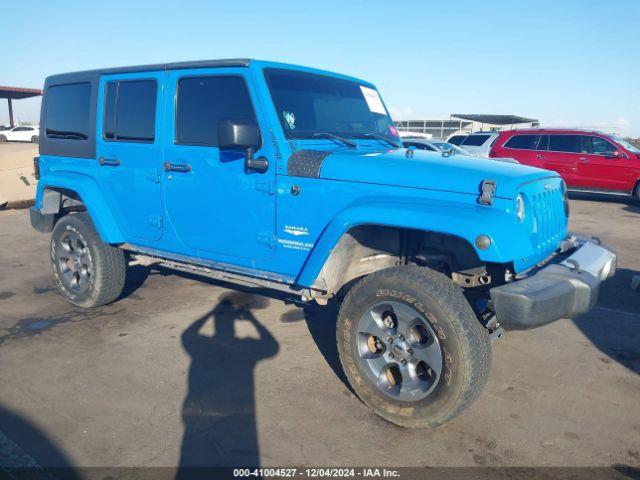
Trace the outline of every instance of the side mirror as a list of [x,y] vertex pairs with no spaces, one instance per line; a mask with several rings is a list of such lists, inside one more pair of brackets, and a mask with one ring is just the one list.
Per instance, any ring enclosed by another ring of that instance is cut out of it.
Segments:
[[606,158],[611,159],[615,159],[626,158],[626,156],[623,152],[619,150],[615,150],[614,152],[609,153],[605,153],[603,156]]
[[268,168],[268,162],[266,158],[262,157],[255,159],[253,156],[255,150],[261,146],[260,130],[256,124],[240,120],[224,120],[219,122],[218,129],[218,147],[222,150],[246,150],[245,169],[262,173],[266,172]]

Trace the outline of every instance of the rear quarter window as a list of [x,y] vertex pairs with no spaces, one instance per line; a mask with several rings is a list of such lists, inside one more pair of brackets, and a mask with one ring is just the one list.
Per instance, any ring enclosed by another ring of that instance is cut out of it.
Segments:
[[45,116],[45,134],[47,138],[70,140],[87,140],[89,136],[89,130],[91,103],[91,86],[89,82],[54,86],[48,89],[47,94]]
[[482,146],[490,137],[490,135],[470,135],[462,142],[461,146]]
[[40,122],[39,154],[48,155],[79,158],[95,158],[96,120],[96,114],[99,73],[95,72],[83,72],[78,73],[59,75],[48,78],[45,83]]

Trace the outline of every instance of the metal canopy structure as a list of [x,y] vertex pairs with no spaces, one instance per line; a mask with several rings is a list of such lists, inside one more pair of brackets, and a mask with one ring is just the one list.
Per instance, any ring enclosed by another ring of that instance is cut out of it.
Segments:
[[12,100],[16,99],[21,99],[33,97],[42,95],[42,90],[38,89],[23,88],[17,87],[12,87],[0,86],[0,98],[6,98],[8,102],[9,120],[11,127],[15,126],[14,125],[13,112]]
[[494,125],[513,125],[525,123],[538,124],[539,120],[530,118],[513,115],[482,114],[452,114],[451,117],[463,120],[466,120]]

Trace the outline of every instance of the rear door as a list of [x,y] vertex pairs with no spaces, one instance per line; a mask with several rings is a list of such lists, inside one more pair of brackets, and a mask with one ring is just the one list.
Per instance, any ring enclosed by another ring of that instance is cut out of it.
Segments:
[[581,185],[590,189],[630,193],[634,184],[633,171],[630,167],[629,162],[622,150],[605,138],[593,135],[582,135],[582,153],[578,160],[578,173]]
[[218,125],[221,120],[235,120],[265,125],[248,70],[244,68],[226,68],[168,72],[168,97],[176,100],[167,105],[167,137],[165,141],[165,157],[164,185],[165,215],[179,241],[204,259],[254,266],[254,261],[268,259],[275,252],[275,159],[272,142],[268,141],[268,132],[262,131],[262,145],[254,154],[255,158],[264,157],[271,163],[265,174],[245,170],[246,151],[221,150],[218,146]]
[[538,134],[515,134],[508,139],[503,145],[495,148],[491,156],[494,157],[500,157],[513,158],[523,164],[538,167],[542,167],[542,163],[538,157],[537,147],[542,136]]
[[96,150],[100,167],[98,175],[101,187],[127,240],[133,243],[144,245],[160,238],[162,233],[161,209],[160,172],[163,157],[162,138],[164,129],[163,120],[164,97],[162,88],[163,72],[146,72],[105,77],[101,78],[98,103]]
[[561,134],[550,134],[548,135],[543,135],[539,141],[537,151],[535,155],[540,167],[554,171],[560,174],[569,186],[577,186],[577,165],[581,150],[581,141],[579,135]]

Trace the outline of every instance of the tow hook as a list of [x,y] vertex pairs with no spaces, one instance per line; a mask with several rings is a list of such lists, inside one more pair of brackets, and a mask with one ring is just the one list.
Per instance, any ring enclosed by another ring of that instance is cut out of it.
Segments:
[[492,312],[490,315],[488,320],[485,326],[489,331],[490,333],[489,337],[492,342],[500,339],[504,337],[505,332],[503,328],[497,319],[496,315]]

